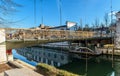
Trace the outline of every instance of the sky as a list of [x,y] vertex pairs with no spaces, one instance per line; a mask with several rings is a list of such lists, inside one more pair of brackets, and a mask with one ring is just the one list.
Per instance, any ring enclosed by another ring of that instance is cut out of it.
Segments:
[[[23,28],[37,27],[38,26],[42,23],[42,15],[43,17],[43,24],[50,26],[59,26],[60,24],[60,19],[59,0],[36,0],[36,17],[35,19],[34,16],[34,0],[13,0],[17,3],[22,5],[22,7],[15,8],[19,11],[11,15],[10,16],[12,21],[19,21],[13,25],[12,23],[12,27]],[[92,25],[90,24],[94,23],[94,22],[96,18],[99,19],[100,24],[102,22],[103,22],[104,17],[105,13],[107,13],[109,14],[111,10],[110,9],[111,1],[109,0],[61,0],[61,13],[62,21],[62,25],[65,25],[66,23],[66,21],[70,21],[75,22],[79,25],[80,24],[80,20],[82,20],[83,24],[83,28],[84,26],[84,24],[89,24],[92,28]],[[115,12],[120,10],[120,0],[114,0],[112,1],[113,11],[115,11]],[[36,24],[34,21],[36,19]]]

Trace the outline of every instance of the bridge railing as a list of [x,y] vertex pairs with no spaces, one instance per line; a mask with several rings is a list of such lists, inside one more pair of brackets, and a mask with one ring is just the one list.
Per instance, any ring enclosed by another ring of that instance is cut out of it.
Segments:
[[107,33],[109,34],[106,33],[94,32],[94,37],[115,37],[115,33]]
[[6,39],[8,40],[12,40],[17,39],[15,40],[28,39],[64,39],[62,38],[67,39],[76,39],[79,38],[77,39],[83,38],[83,39],[87,38],[100,37],[110,37],[113,35],[109,34],[102,34],[90,31],[78,31],[64,30],[58,30],[44,29],[14,29],[8,28],[10,29],[6,29]]

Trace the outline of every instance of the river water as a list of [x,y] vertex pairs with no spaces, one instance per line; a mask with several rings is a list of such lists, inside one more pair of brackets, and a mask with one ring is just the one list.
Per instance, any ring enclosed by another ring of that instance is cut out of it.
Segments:
[[[83,59],[85,60],[81,59],[73,59],[73,61],[65,65],[63,65],[60,67],[58,68],[66,70],[73,73],[85,76],[120,76],[120,57],[118,56],[111,57],[113,56],[100,55],[102,56],[93,57],[89,59]],[[17,58],[25,62],[34,66],[38,65],[37,64],[37,62],[27,60],[26,58],[18,54],[17,53],[13,48],[13,54],[14,58]]]

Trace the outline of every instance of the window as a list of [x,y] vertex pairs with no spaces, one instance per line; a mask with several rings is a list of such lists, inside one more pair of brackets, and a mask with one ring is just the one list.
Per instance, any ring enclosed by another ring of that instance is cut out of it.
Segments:
[[43,54],[45,57],[45,52]]
[[51,61],[49,60],[48,59],[48,64],[51,65]]
[[43,58],[43,63],[46,63],[46,60],[47,59]]
[[39,57],[39,61],[41,61],[41,57]]
[[39,56],[41,54],[40,50],[39,52]]
[[54,66],[57,66],[57,62],[54,61],[53,64],[54,62]]
[[50,57],[50,53],[48,53],[48,57]]
[[58,55],[54,54],[54,58],[57,58],[57,56]]
[[62,55],[61,54],[61,59],[64,60],[64,56]]

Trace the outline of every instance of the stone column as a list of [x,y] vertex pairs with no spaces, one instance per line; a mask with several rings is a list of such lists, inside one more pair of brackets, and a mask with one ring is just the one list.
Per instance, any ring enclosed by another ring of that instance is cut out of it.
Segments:
[[36,60],[36,57],[34,55],[34,60]]
[[39,56],[37,56],[37,60],[39,63]]
[[41,56],[41,61],[39,62],[43,62],[43,58]]
[[54,63],[51,59],[51,65],[54,66]]
[[48,59],[46,59],[46,64],[48,64]]
[[58,67],[62,65],[58,62],[57,65]]
[[5,30],[4,29],[0,29],[0,63],[6,62],[7,60],[6,48],[5,39],[6,41],[5,34]]

